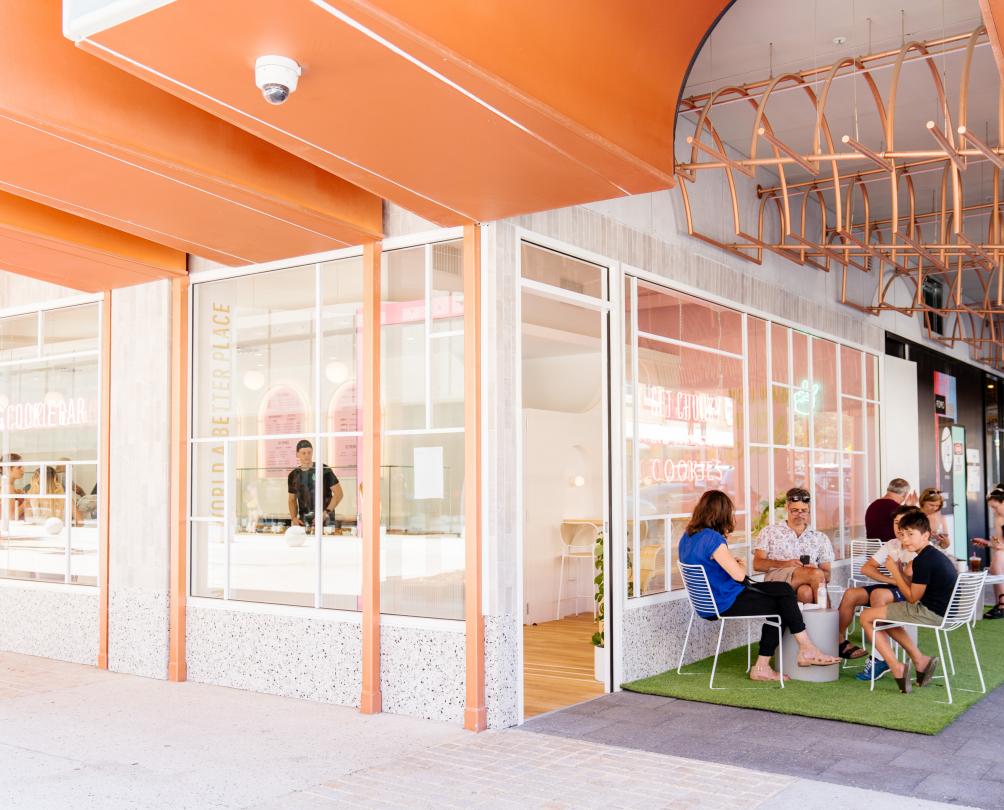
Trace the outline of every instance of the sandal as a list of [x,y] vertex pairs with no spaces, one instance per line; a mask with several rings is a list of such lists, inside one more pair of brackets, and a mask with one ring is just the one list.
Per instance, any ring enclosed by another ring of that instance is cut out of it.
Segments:
[[917,687],[920,688],[928,685],[933,678],[939,663],[939,660],[937,656],[932,656],[926,669],[917,672]]
[[850,660],[858,659],[867,655],[867,650],[853,644],[846,639],[839,644],[839,656],[841,659]]
[[[904,666],[903,675],[900,677],[893,677],[901,693],[907,694],[912,691],[912,684],[910,676],[910,664],[908,661]],[[930,664],[928,668],[933,676],[933,668]],[[932,659],[932,665],[936,660],[938,659]]]
[[820,666],[831,666],[840,663],[841,658],[833,656],[828,656],[818,651],[814,658],[806,658],[798,655],[797,664],[799,667]]
[[1000,601],[983,614],[983,619],[995,619],[1004,618],[1004,604]]
[[[776,682],[780,680],[782,676],[776,671],[772,669],[757,670],[754,666],[749,673],[749,678],[751,681],[764,682]],[[786,682],[790,680],[790,676],[784,675],[783,677]]]

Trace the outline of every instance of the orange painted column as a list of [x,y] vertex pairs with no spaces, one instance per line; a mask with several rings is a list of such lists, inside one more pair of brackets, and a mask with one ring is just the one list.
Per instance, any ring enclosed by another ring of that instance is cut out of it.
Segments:
[[108,625],[109,615],[110,499],[110,443],[111,421],[111,357],[112,335],[111,321],[112,307],[112,290],[106,290],[102,304],[101,341],[100,366],[101,370],[100,389],[100,403],[101,423],[99,427],[99,459],[98,482],[99,511],[98,562],[99,614],[99,647],[97,657],[97,667],[108,670],[109,629]]
[[464,225],[463,252],[464,329],[464,394],[465,480],[464,495],[465,557],[466,690],[464,726],[468,730],[481,731],[487,728],[485,697],[485,652],[482,573],[481,422],[481,267],[480,226],[476,224]]
[[381,344],[381,245],[375,241],[363,246],[363,387],[362,391],[364,464],[361,514],[363,523],[362,588],[362,684],[359,710],[365,714],[379,713],[382,709],[380,658],[380,476],[381,452],[381,389],[380,382]]
[[168,680],[179,682],[187,679],[186,656],[186,612],[188,559],[187,550],[188,418],[189,346],[189,281],[187,277],[171,279],[171,322],[172,348],[170,372],[171,376],[170,441],[170,596]]

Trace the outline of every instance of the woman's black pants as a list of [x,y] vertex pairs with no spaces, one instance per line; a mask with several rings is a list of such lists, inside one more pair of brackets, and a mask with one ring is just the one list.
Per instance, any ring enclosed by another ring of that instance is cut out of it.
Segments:
[[[789,584],[782,582],[764,582],[745,587],[728,610],[722,612],[723,616],[732,617],[776,614],[780,616],[783,628],[794,634],[804,631],[805,626],[796,598],[795,592]],[[777,628],[765,623],[762,627],[759,649],[759,655],[769,657],[773,655],[779,643],[779,636]]]

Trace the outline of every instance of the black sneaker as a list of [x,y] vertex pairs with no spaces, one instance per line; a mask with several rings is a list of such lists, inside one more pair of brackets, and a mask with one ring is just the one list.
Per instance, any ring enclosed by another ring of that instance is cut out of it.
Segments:
[[998,603],[998,604],[986,611],[983,616],[984,619],[995,619],[1004,618],[1004,606]]

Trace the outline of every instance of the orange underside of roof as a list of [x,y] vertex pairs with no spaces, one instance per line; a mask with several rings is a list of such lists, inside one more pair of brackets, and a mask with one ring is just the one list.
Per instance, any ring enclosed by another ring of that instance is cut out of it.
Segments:
[[[67,212],[136,238],[168,247],[171,255],[196,254],[233,266],[340,248],[382,236],[382,199],[81,51],[63,36],[58,2],[6,4],[0,16],[0,67],[8,78],[0,103],[0,189],[54,209],[54,229],[65,223],[58,212]],[[124,254],[109,251],[104,259],[84,248],[91,260],[53,278],[56,267],[65,265],[65,256],[48,255],[49,229],[42,227],[33,240],[18,226],[21,239],[0,252],[0,266],[88,290],[172,274],[155,262],[138,276],[123,273],[123,267],[140,268],[131,252],[136,243],[123,240]],[[4,228],[4,208],[0,205],[0,228]]]
[[[488,220],[669,187],[673,182],[673,132],[677,100],[688,65],[709,27],[728,3],[637,0],[627,6],[602,0],[442,0],[288,0],[279,7],[271,0],[176,0],[74,43],[62,35],[59,2],[9,4],[2,13],[0,67],[11,77],[0,100],[0,190],[124,233],[128,238],[73,249],[69,232],[85,235],[58,214],[48,226],[36,215],[31,226],[0,219],[0,266],[82,289],[96,289],[179,273],[178,257],[187,252],[232,265],[296,257],[382,237],[382,197],[441,224]],[[264,102],[254,82],[254,60],[268,52],[291,56],[304,67],[300,87],[285,105],[273,107]]]
[[[688,65],[702,38],[727,3],[639,0],[626,6],[602,0],[453,0],[433,4],[408,0],[288,0],[277,15],[275,3],[264,0],[178,0],[89,37],[80,43],[84,49],[355,184],[442,224],[491,219],[669,187],[673,181],[673,129],[678,96]],[[292,57],[304,68],[299,87],[284,106],[272,107],[263,102],[252,77],[255,58],[270,52]]]

